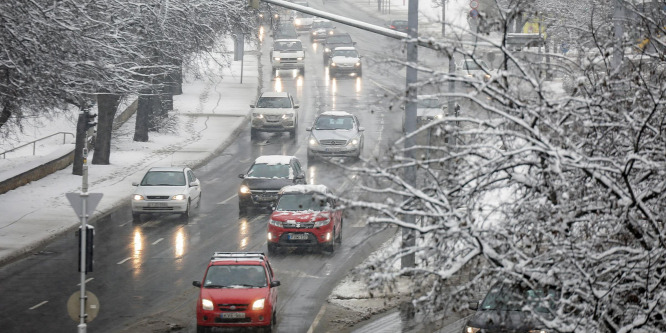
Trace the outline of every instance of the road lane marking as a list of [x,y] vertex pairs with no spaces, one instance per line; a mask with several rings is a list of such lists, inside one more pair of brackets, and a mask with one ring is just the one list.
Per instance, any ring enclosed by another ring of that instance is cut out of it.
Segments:
[[217,205],[221,205],[225,204],[231,200],[237,197],[237,194],[234,194],[234,195],[218,203],[217,204]]
[[[95,278],[87,278],[89,279],[85,280],[85,283],[87,283]],[[80,286],[81,284],[82,283],[78,283],[77,286]]]
[[156,245],[157,244],[163,240],[165,239],[163,238],[161,238],[152,243],[152,245]]
[[29,310],[33,310],[47,303],[48,303],[48,301],[44,301],[30,308],[29,309]]
[[315,318],[312,324],[308,330],[307,333],[312,333],[314,332],[314,328],[317,327],[321,318],[325,312],[326,308],[326,304],[323,304],[319,312]]
[[132,259],[132,257],[128,257],[122,260],[117,263],[118,265],[122,264],[131,259]]

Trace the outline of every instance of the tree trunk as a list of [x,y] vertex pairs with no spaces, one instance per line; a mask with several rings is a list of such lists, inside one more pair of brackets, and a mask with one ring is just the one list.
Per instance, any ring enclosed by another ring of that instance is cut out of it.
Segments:
[[92,164],[105,165],[110,165],[110,150],[111,138],[113,127],[113,123],[118,107],[121,96],[116,94],[97,94],[98,110],[98,119],[97,132],[95,142],[95,146]]
[[169,74],[168,80],[170,84],[170,88],[169,92],[173,95],[182,95],[182,61],[183,60],[179,59],[175,61],[173,65],[177,68]]
[[166,112],[162,106],[162,101],[160,97],[162,93],[161,92],[162,89],[153,91],[152,95],[150,95],[148,103],[149,103],[150,112],[150,116],[148,120],[148,131],[159,131],[162,121],[162,119],[166,118]]
[[143,142],[147,142],[149,139],[148,130],[149,132],[149,120],[152,116],[152,109],[150,101],[151,96],[150,91],[142,91],[138,98],[138,101],[136,115],[136,121],[135,128],[134,141]]
[[83,175],[83,150],[85,146],[86,134],[86,118],[84,112],[80,112],[78,118],[76,130],[75,150],[74,154],[73,169],[72,173],[75,175]]

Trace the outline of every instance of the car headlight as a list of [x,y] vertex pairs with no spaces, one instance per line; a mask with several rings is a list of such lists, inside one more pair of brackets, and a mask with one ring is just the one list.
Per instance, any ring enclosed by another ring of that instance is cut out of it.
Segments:
[[313,30],[312,35],[316,35],[317,33],[318,32],[314,31]]
[[301,25],[302,23],[301,19],[297,19],[294,21],[295,25]]
[[287,114],[283,114],[281,118],[284,119],[292,119],[294,118],[294,114],[293,113],[289,113]]
[[259,14],[259,17],[262,18],[265,16],[263,14]]
[[334,31],[329,31],[329,35],[333,35],[334,33]]
[[316,146],[318,145],[318,141],[315,138],[311,137],[308,142],[310,146]]
[[297,61],[302,61],[303,59],[303,57],[297,57]]
[[186,196],[183,194],[177,194],[179,195],[175,195],[170,199],[174,200],[178,200],[181,201],[186,199]]
[[528,333],[548,333],[548,331],[546,330],[540,329],[536,329],[534,330],[529,330]]
[[355,65],[356,67],[360,67],[361,65],[360,61],[359,63],[358,61]]
[[331,49],[330,48],[326,48],[323,50],[327,53],[331,52]]
[[437,119],[441,119],[444,118],[444,115],[442,114],[438,114],[433,118]]
[[212,310],[214,309],[214,305],[212,301],[208,299],[202,299],[202,306],[203,310]]
[[132,197],[132,198],[134,201],[138,201],[145,200],[145,199],[142,195],[136,194],[135,193]]
[[241,185],[239,189],[239,192],[243,194],[247,194],[250,193],[250,188],[246,185]]
[[269,219],[269,224],[270,224],[277,227],[281,227],[283,226],[281,221],[277,221],[272,219]]
[[330,223],[330,219],[325,219],[327,220],[317,221],[315,222],[314,227],[319,227],[327,225]]
[[263,114],[259,113],[252,113],[252,116],[255,118],[263,119],[264,118]]
[[334,62],[333,62],[329,65],[332,67],[336,67],[338,65]]
[[260,299],[253,302],[252,306],[252,310],[260,310],[264,309],[265,299]]
[[274,14],[274,18],[278,19],[277,18],[280,16],[278,14]]
[[359,144],[359,139],[352,139],[350,142],[351,145],[355,146]]

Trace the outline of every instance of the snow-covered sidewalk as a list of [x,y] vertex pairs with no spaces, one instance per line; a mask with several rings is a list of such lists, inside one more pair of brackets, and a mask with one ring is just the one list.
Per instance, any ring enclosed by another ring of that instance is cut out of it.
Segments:
[[[258,55],[257,51],[246,52],[243,63],[243,78],[240,84],[241,61],[231,61],[233,54],[213,53],[215,58],[201,63],[196,75],[186,69],[182,95],[174,96],[174,111],[169,115],[172,126],[162,133],[151,132],[149,142],[133,142],[135,116],[131,118],[113,134],[110,165],[89,165],[89,192],[104,194],[91,219],[99,218],[114,208],[127,202],[134,189],[131,183],[139,180],[149,167],[183,165],[194,167],[202,164],[230,143],[235,133],[246,125],[251,104],[256,98],[260,81]],[[1,210],[0,223],[0,264],[28,253],[61,234],[77,227],[80,222],[64,194],[81,191],[82,177],[72,175],[72,165],[41,179],[0,195]],[[7,176],[20,170],[26,171],[36,163],[50,157],[49,150],[64,150],[61,140],[59,146],[42,148],[45,154],[34,156],[16,156],[14,161],[9,157],[0,164]],[[64,121],[62,126],[75,125],[72,121]],[[229,68],[222,67],[222,63],[231,63]],[[63,145],[72,145],[71,140]],[[74,132],[74,126],[67,131]],[[253,46],[247,45],[246,50]]]

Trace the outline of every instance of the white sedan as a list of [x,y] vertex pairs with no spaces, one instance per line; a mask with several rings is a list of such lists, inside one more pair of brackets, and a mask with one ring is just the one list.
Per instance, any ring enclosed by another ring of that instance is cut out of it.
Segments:
[[133,221],[138,222],[140,221],[141,214],[171,214],[175,213],[180,214],[185,220],[189,219],[192,207],[198,207],[200,203],[202,190],[200,182],[196,177],[191,169],[186,167],[155,167],[148,170],[140,183],[133,183],[132,185],[137,187],[134,193],[131,197],[131,202]]

